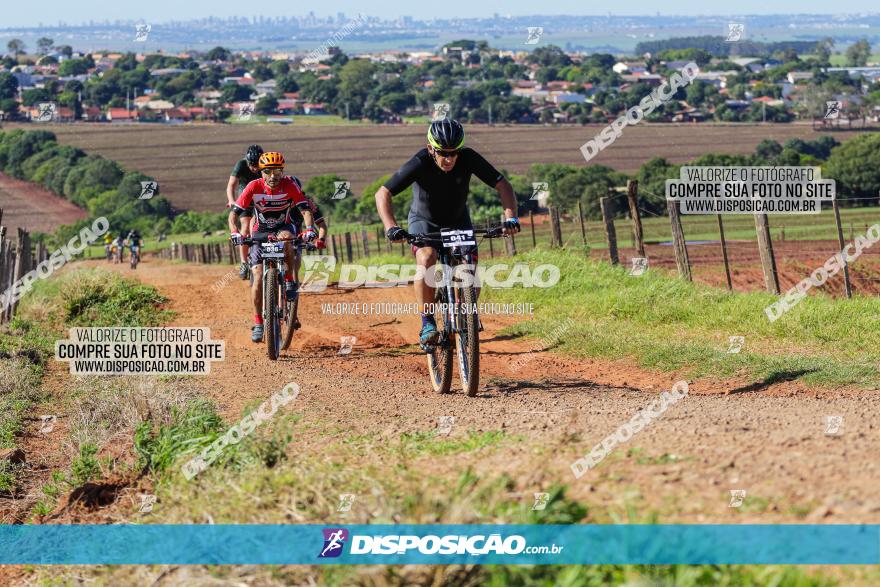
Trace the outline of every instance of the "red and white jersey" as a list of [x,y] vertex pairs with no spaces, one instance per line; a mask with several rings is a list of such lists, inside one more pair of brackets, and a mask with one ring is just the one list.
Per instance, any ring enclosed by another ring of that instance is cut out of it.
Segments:
[[284,176],[277,188],[271,190],[262,177],[250,182],[241,193],[235,203],[235,207],[241,212],[253,206],[257,222],[256,231],[271,231],[294,222],[295,216],[294,209],[309,210],[310,207],[302,191],[301,184],[297,178],[290,176]]

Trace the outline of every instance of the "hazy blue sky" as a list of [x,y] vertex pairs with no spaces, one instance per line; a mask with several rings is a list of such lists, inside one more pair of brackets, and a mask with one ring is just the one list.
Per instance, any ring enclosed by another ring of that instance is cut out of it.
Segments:
[[735,2],[708,2],[704,0],[677,0],[673,2],[638,0],[610,3],[585,2],[581,0],[557,0],[551,4],[522,0],[481,4],[468,0],[457,0],[392,2],[388,0],[373,0],[369,2],[355,2],[339,0],[324,0],[320,3],[246,2],[239,0],[212,0],[208,2],[182,2],[178,0],[152,0],[148,2],[109,2],[105,0],[48,0],[37,2],[19,10],[4,10],[0,27],[36,26],[40,23],[55,24],[60,20],[73,24],[90,20],[143,19],[147,22],[161,22],[202,17],[240,15],[243,8],[262,8],[264,15],[304,15],[313,9],[318,16],[335,15],[339,10],[350,16],[359,13],[389,18],[405,14],[419,18],[450,16],[489,16],[493,13],[519,15],[542,13],[588,15],[593,14],[606,15],[612,7],[612,13],[620,15],[650,15],[659,12],[664,15],[691,14],[716,14],[720,15],[810,13],[819,14],[880,12],[876,0],[836,0],[832,2],[815,0],[739,0]]

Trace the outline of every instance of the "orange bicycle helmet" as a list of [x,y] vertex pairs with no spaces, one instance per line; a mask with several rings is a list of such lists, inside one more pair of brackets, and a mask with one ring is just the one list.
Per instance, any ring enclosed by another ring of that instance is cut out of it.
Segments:
[[258,165],[260,170],[275,168],[283,168],[285,164],[284,156],[279,152],[265,152],[260,156]]

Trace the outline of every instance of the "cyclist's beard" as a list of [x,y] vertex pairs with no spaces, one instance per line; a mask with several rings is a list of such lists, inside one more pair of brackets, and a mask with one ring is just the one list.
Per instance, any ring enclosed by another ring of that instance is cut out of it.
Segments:
[[270,188],[274,189],[280,185],[281,180],[281,176],[275,176],[274,175],[265,180],[265,182]]

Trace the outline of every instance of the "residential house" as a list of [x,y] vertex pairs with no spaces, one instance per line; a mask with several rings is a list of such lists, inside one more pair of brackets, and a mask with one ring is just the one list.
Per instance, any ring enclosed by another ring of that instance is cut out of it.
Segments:
[[690,61],[682,60],[671,61],[663,62],[663,64],[666,68],[679,71],[683,68],[690,63]]
[[640,73],[644,73],[648,71],[647,64],[644,62],[637,62],[618,62],[611,68],[615,73],[622,74],[625,72],[629,72],[631,74]]
[[671,119],[672,122],[697,122],[705,120],[707,116],[705,113],[694,107],[689,107],[675,112]]
[[550,97],[553,103],[557,104],[570,103],[585,103],[586,99],[585,95],[577,93],[565,92],[552,92]]
[[103,114],[101,108],[96,106],[91,106],[84,108],[81,116],[82,120],[89,122],[97,122],[103,120]]
[[813,72],[794,71],[790,71],[786,77],[789,83],[794,84],[807,81],[813,78]]
[[872,84],[880,83],[880,66],[855,67],[833,67],[822,70],[828,72],[846,71],[852,78],[859,77]]
[[304,103],[303,106],[303,110],[306,115],[322,115],[327,114],[326,107],[328,106],[324,103]]
[[260,95],[264,95],[274,93],[277,86],[277,82],[274,78],[255,84],[255,89]]
[[299,100],[297,99],[291,99],[283,98],[278,100],[278,105],[275,111],[281,114],[290,114],[295,112],[298,108]]
[[178,68],[162,68],[150,71],[151,76],[178,75],[186,72],[189,70]]
[[638,74],[624,74],[620,76],[622,81],[629,84],[636,83],[645,83],[652,86],[659,86],[666,80],[659,74],[640,73]]
[[571,82],[565,81],[551,81],[545,84],[544,83],[544,88],[550,91],[568,91],[572,89],[575,84]]
[[112,123],[127,122],[136,122],[139,118],[139,114],[137,110],[130,111],[125,108],[109,108],[107,114],[107,120]]
[[150,100],[145,104],[145,108],[152,110],[161,112],[173,109],[175,106],[172,102],[165,100]]

